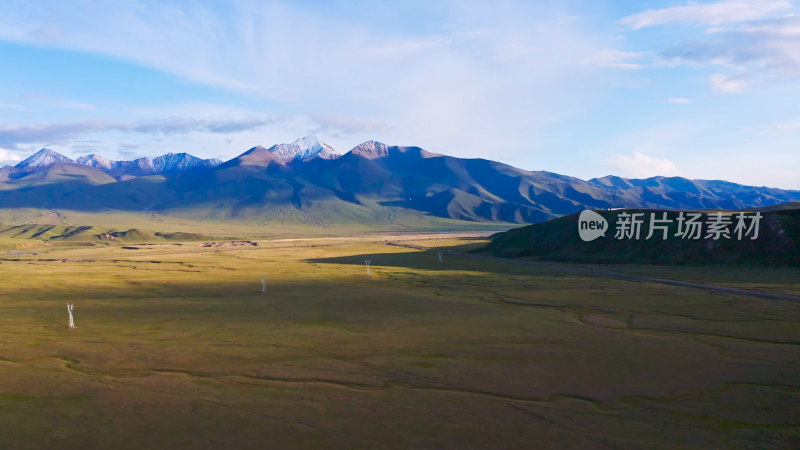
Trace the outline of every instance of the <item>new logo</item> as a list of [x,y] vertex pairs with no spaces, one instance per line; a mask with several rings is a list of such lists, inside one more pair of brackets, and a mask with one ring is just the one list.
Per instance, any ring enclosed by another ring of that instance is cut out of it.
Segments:
[[596,212],[589,210],[585,210],[580,213],[578,220],[578,229],[580,238],[586,242],[595,240],[599,237],[604,236],[608,228],[608,223],[606,219]]

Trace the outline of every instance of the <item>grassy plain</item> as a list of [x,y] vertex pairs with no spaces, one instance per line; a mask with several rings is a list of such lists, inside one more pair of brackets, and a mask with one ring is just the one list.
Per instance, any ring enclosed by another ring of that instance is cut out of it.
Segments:
[[668,266],[625,264],[596,264],[587,266],[628,274],[679,280],[688,282],[705,283],[721,286],[800,296],[800,267],[745,267],[737,266],[731,267],[709,266]]
[[[676,448],[784,448],[800,446],[800,303],[714,293],[689,288],[597,277],[448,253],[440,265],[435,253],[386,245],[382,236],[358,238],[260,241],[258,246],[203,247],[202,243],[160,243],[156,245],[53,245],[0,254],[0,448]],[[74,302],[77,329],[67,329],[66,301]],[[433,241],[417,237],[409,241],[446,247],[462,240]],[[776,287],[783,278],[761,275],[758,284]],[[267,293],[261,294],[261,275],[267,275]],[[751,284],[744,276],[725,282]],[[364,258],[372,261],[371,275],[366,274]]]
[[[519,225],[500,222],[474,222],[444,218],[405,211],[404,215],[390,215],[382,220],[365,221],[358,217],[331,223],[315,221],[310,222],[308,217],[299,216],[297,211],[279,211],[268,217],[259,216],[234,218],[227,216],[212,218],[203,216],[195,210],[171,211],[167,214],[113,210],[105,211],[47,210],[30,208],[0,208],[0,223],[6,226],[28,224],[70,226],[90,226],[100,231],[136,229],[151,233],[170,233],[175,232],[204,234],[220,238],[245,238],[264,239],[298,237],[305,238],[400,232],[434,232],[454,230],[481,231],[491,233],[508,230]],[[7,237],[0,232],[0,238]]]

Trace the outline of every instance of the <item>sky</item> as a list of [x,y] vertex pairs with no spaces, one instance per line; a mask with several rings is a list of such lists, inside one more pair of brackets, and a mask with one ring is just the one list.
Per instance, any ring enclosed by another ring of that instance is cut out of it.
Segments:
[[72,158],[93,152],[115,160],[184,152],[200,157],[230,159],[257,145],[270,146],[313,134],[342,153],[369,139],[393,145],[411,145],[454,156],[496,160],[528,170],[544,170],[587,179],[609,175],[640,178],[659,175],[727,181],[800,190],[800,0],[659,1],[446,1],[176,1],[4,0],[0,13],[0,165],[14,164],[45,146]]

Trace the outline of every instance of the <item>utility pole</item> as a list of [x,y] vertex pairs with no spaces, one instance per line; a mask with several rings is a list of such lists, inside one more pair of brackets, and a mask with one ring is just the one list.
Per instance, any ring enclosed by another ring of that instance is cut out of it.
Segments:
[[67,307],[69,316],[69,328],[76,328],[74,321],[73,312],[74,308],[74,304],[67,303]]

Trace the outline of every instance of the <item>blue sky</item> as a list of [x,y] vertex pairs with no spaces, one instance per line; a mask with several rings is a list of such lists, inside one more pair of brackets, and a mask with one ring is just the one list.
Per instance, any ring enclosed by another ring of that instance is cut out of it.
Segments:
[[787,0],[667,1],[554,1],[550,2],[388,1],[265,2],[37,1],[9,0],[0,12],[0,164],[12,164],[45,146],[71,157],[94,152],[118,160],[185,151],[201,157],[231,158],[256,145],[268,146],[313,134],[343,153],[369,138],[396,145],[417,145],[438,153],[498,160],[526,169],[552,171],[586,179],[611,174],[632,177],[671,175],[800,189],[800,2]]

